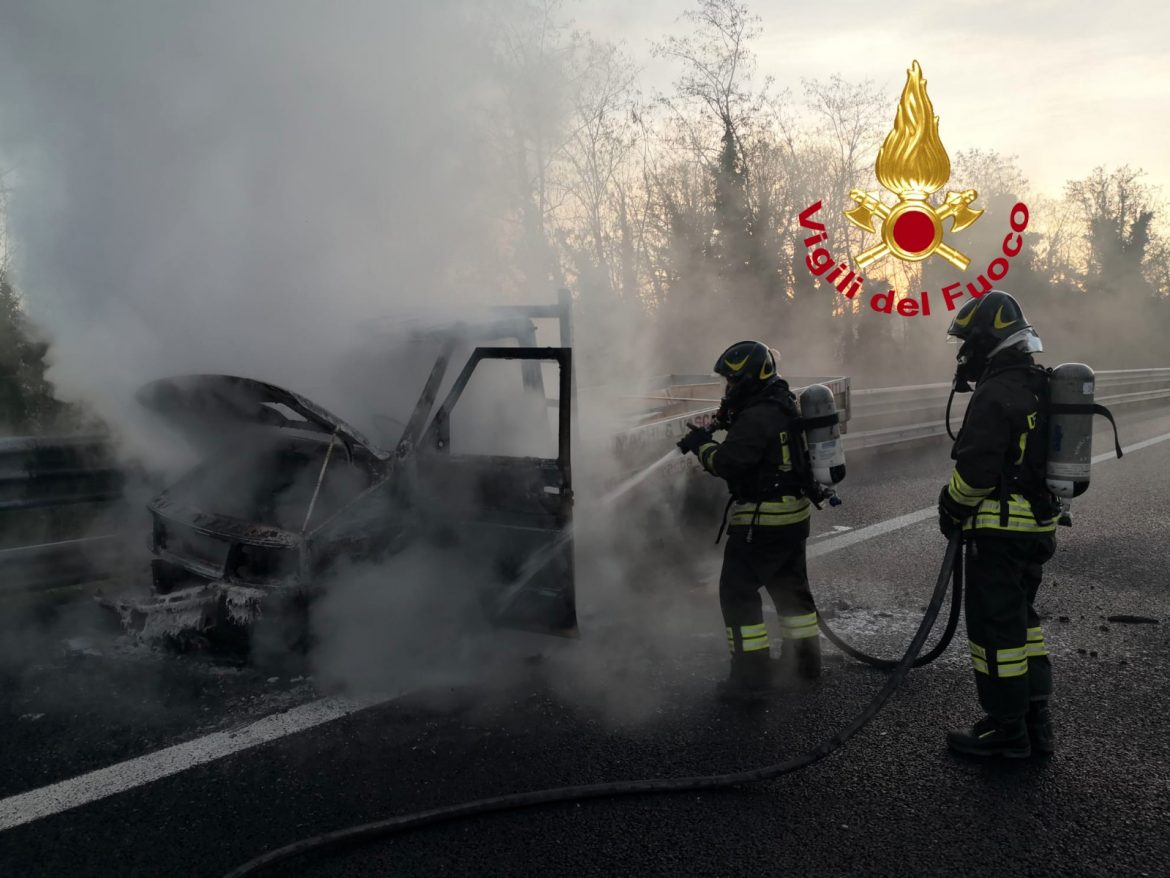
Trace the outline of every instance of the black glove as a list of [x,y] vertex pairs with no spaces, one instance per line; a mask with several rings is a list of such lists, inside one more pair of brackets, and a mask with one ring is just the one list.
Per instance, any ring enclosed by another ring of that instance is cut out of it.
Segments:
[[697,455],[700,448],[705,444],[712,441],[712,434],[710,430],[693,424],[687,424],[690,428],[690,432],[680,439],[677,443],[678,448],[685,454],[689,452]]
[[942,535],[948,538],[957,530],[962,528],[963,521],[975,512],[975,507],[967,507],[956,502],[950,495],[947,485],[944,485],[940,493],[938,502],[939,526]]

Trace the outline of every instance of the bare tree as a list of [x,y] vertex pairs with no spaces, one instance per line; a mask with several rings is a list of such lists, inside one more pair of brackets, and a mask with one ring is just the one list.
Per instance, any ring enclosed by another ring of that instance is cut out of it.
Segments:
[[1142,280],[1152,232],[1151,225],[1155,215],[1154,195],[1150,188],[1141,182],[1142,172],[1125,166],[1109,171],[1099,166],[1085,179],[1068,182],[1065,195],[1079,208],[1085,237],[1087,274],[1105,288],[1115,290]]

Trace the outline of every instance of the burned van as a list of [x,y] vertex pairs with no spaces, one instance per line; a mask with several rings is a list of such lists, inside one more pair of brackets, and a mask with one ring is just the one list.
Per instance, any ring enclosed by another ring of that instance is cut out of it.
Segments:
[[[247,377],[207,374],[172,377],[152,382],[139,391],[138,401],[195,440],[203,460],[149,503],[152,592],[146,599],[118,601],[124,623],[151,636],[215,638],[244,635],[262,618],[286,619],[294,629],[307,606],[343,565],[377,564],[421,539],[476,552],[486,573],[481,600],[490,619],[497,624],[571,636],[576,631],[571,523],[573,497],[570,458],[571,351],[564,317],[559,347],[536,347],[533,317],[561,317],[556,308],[513,308],[484,323],[427,331],[418,350],[438,350],[408,418],[396,424],[397,441],[385,448],[345,420],[293,391]],[[515,425],[514,411],[536,412],[517,441],[493,448],[478,440],[494,434],[491,420],[461,415],[476,408]],[[448,375],[454,357],[466,358],[461,371]],[[515,381],[487,380],[491,372],[509,373]],[[546,442],[526,447],[535,433],[547,433]],[[487,339],[505,343],[489,346],[476,344]]]

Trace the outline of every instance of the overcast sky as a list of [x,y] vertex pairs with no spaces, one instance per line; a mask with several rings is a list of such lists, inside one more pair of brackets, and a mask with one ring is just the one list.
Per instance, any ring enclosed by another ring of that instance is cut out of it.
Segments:
[[[827,78],[835,73],[854,81],[871,78],[889,98],[890,123],[911,60],[921,61],[948,152],[978,147],[1018,155],[1021,168],[1037,190],[1055,195],[1069,178],[1084,177],[1096,164],[1139,166],[1170,197],[1170,4],[1155,2],[1080,0],[1006,2],[1002,0],[931,0],[878,4],[853,0],[806,2],[748,0],[751,8],[762,17],[763,33],[757,45],[760,69],[799,97],[801,78]],[[675,21],[681,12],[695,6],[690,0],[582,0],[570,9],[578,25],[602,37],[624,43],[630,55],[645,68],[642,81],[645,90],[668,89],[675,68],[650,56],[649,43],[685,26]]]

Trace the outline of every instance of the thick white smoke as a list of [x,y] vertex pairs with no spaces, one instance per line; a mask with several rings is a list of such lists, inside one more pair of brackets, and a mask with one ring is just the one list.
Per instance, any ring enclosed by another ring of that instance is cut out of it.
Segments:
[[[51,377],[63,398],[83,400],[122,428],[134,414],[133,389],[151,378],[186,372],[227,372],[268,380],[310,395],[362,377],[354,367],[340,377],[339,359],[375,341],[376,330],[425,308],[455,317],[454,306],[499,298],[492,286],[505,200],[486,128],[497,99],[487,31],[461,2],[328,4],[266,0],[248,3],[125,2],[8,4],[0,14],[0,161],[11,170],[11,228],[16,276],[31,315],[53,340]],[[395,375],[377,375],[383,394],[393,391]]]
[[[517,289],[516,278],[543,276],[508,240],[517,235],[517,169],[508,126],[559,124],[522,96],[543,83],[510,81],[500,69],[497,36],[521,3],[425,2],[133,2],[116,0],[100,4],[50,2],[0,7],[0,166],[11,168],[11,230],[15,275],[31,315],[52,341],[50,377],[62,398],[83,401],[118,430],[134,453],[154,463],[170,462],[132,397],[138,386],[160,377],[191,372],[237,373],[293,389],[358,423],[372,409],[400,418],[419,390],[433,349],[412,360],[383,330],[417,325],[415,317],[466,319],[470,308],[506,301],[552,302],[553,283]],[[314,624],[321,641],[317,666],[325,678],[366,686],[415,678],[432,655],[409,637],[462,604],[450,596],[479,575],[446,555],[419,548],[341,583],[321,605]],[[626,612],[622,562],[607,543],[584,562],[579,587],[586,607],[605,606],[598,624],[646,617],[648,606]],[[608,673],[584,658],[570,667],[574,688],[609,691]],[[584,415],[585,445],[606,446],[596,419]],[[460,634],[445,627],[433,639],[446,656],[465,654],[445,644]],[[661,607],[654,621],[657,645],[672,624]],[[646,701],[640,682],[622,703]],[[627,636],[644,643],[644,621]]]

